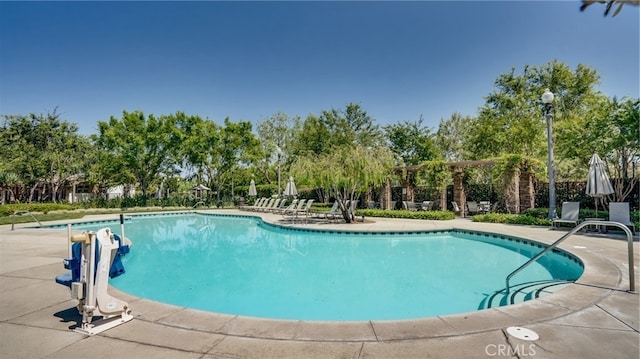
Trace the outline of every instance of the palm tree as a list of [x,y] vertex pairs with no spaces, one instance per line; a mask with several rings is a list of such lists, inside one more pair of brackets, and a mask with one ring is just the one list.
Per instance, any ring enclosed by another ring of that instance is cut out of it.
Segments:
[[6,204],[6,190],[10,191],[10,199],[16,196],[13,191],[13,186],[18,183],[18,177],[15,173],[2,171],[0,174],[0,204]]

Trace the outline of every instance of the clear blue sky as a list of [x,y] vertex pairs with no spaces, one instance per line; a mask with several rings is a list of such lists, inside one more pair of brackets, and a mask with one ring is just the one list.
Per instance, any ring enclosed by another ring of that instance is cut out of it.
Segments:
[[520,73],[525,65],[541,66],[556,58],[574,69],[580,62],[598,71],[602,78],[599,90],[609,96],[639,96],[640,14],[638,7],[626,6],[616,18],[603,17],[604,6],[597,4],[580,13],[580,0],[566,1],[313,2],[0,2],[0,114],[46,113],[57,107],[64,120],[78,123],[82,134],[97,133],[97,122],[114,116],[120,119],[123,110],[159,115],[182,111],[221,123],[226,116],[233,121],[247,120],[256,123],[279,111],[303,117],[333,108],[342,109],[348,102],[359,103],[379,125],[418,120],[421,114],[429,127],[436,128],[441,118],[449,118],[454,112],[476,116],[498,75],[514,68]]

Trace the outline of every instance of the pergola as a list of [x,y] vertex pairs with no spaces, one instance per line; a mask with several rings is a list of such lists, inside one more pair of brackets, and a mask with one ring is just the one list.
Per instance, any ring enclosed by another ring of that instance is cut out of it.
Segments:
[[[534,207],[534,196],[533,185],[534,173],[526,169],[521,168],[510,173],[510,181],[505,198],[505,206],[510,213],[519,213],[523,210]],[[448,167],[453,179],[453,200],[458,203],[459,207],[462,209],[466,208],[466,193],[463,181],[465,168],[473,168],[490,167],[496,164],[496,160],[475,160],[473,161],[467,161],[451,162],[446,164]],[[414,193],[415,185],[411,179],[414,178],[416,173],[425,169],[425,165],[416,165],[412,166],[401,166],[394,168],[394,174],[408,173],[403,180],[402,186],[403,190],[402,200],[411,201],[415,200]],[[392,200],[391,179],[388,178],[381,197],[381,207],[387,209],[392,209],[394,206],[394,201]],[[440,204],[440,208],[447,208],[447,204],[446,189],[441,193]],[[464,217],[464,210],[463,213],[456,213]]]

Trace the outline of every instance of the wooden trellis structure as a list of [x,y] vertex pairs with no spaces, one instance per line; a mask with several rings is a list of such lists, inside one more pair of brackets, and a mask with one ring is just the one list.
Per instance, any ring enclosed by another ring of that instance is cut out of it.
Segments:
[[[519,213],[524,210],[534,207],[534,173],[527,169],[520,168],[504,175],[506,192],[504,196],[505,201],[504,205],[508,212],[513,213]],[[477,160],[475,161],[469,161],[451,162],[446,164],[448,167],[453,179],[453,200],[458,203],[460,208],[466,208],[466,193],[463,180],[464,178],[464,172],[466,168],[472,168],[491,167],[497,162],[493,160]],[[406,174],[403,178],[402,186],[403,190],[402,200],[411,201],[415,201],[414,192],[415,186],[413,182],[416,173],[425,169],[423,165],[410,166],[396,167],[393,174]],[[394,206],[394,201],[392,200],[391,179],[388,178],[381,197],[381,207],[387,209],[392,209]],[[447,208],[446,188],[441,195],[440,204],[440,208]],[[464,213],[456,213],[459,215],[464,215]]]

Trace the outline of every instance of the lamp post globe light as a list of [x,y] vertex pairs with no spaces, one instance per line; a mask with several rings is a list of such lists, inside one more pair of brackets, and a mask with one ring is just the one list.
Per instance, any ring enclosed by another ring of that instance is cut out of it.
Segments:
[[548,218],[552,220],[556,217],[556,203],[555,186],[554,170],[553,157],[554,159],[553,150],[552,127],[552,107],[554,99],[554,94],[547,88],[544,92],[541,98],[544,105],[544,109],[547,127],[548,153],[548,162],[549,184],[549,209]]

